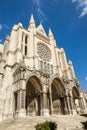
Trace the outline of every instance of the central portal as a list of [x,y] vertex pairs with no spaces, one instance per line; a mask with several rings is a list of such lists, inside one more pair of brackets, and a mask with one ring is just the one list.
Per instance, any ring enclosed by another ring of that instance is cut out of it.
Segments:
[[40,91],[41,87],[39,79],[35,76],[31,76],[33,77],[30,77],[27,83],[26,90],[26,114],[29,115],[40,115],[41,113],[41,98]]

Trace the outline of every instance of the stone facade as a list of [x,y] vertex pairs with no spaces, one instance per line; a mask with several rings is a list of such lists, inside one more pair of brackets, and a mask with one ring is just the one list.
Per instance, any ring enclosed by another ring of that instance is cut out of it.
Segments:
[[2,120],[13,117],[24,116],[37,115],[50,116],[48,115],[75,114],[83,113],[86,111],[87,107],[85,93],[81,90],[80,85],[77,79],[76,78],[72,62],[71,61],[67,62],[66,57],[66,55],[63,48],[59,48],[56,46],[56,42],[52,33],[51,29],[49,29],[49,34],[47,35],[44,30],[43,26],[40,24],[37,28],[32,14],[30,21],[28,29],[24,28],[21,23],[14,25],[11,31],[11,34],[6,37],[3,48],[3,52],[0,53],[0,119]]

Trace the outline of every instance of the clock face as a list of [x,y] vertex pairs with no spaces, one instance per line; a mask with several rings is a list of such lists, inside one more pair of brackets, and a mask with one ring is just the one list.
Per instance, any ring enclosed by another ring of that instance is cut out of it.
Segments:
[[40,43],[38,44],[37,45],[37,52],[40,58],[45,61],[50,61],[51,57],[51,53],[50,49],[46,46]]

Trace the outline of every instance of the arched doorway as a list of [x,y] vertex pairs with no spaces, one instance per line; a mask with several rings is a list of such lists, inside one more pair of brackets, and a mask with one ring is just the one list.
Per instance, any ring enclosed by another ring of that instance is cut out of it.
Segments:
[[75,112],[78,113],[80,112],[80,97],[79,90],[75,87],[73,87],[72,90],[73,102],[73,109],[77,111]]
[[31,76],[33,77],[30,77],[27,83],[26,88],[26,111],[27,115],[40,115],[41,107],[41,95],[40,94],[41,90],[41,86],[40,81],[36,76]]
[[52,83],[51,86],[52,100],[53,110],[53,114],[57,115],[60,114],[65,114],[65,106],[66,108],[65,103],[65,98],[64,100],[65,91],[64,87],[61,82],[60,79],[56,78],[55,78]]

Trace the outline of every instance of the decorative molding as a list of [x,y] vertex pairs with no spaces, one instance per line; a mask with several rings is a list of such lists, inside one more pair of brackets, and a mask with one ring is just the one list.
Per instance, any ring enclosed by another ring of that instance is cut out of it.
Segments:
[[21,49],[18,48],[14,51],[9,50],[7,53],[7,55],[10,53],[13,55],[17,53],[18,51],[21,52]]

